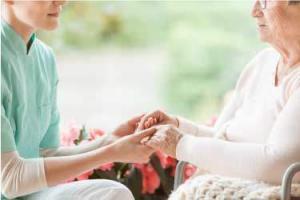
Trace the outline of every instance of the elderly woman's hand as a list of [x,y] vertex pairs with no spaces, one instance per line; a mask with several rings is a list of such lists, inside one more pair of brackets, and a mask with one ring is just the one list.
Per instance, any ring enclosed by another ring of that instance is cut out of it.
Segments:
[[171,115],[169,115],[164,112],[160,110],[156,110],[156,111],[149,113],[143,116],[137,128],[137,132],[138,131],[149,128],[155,125],[172,125],[176,127],[180,126],[179,125],[179,123],[176,117]]
[[175,159],[176,155],[176,148],[179,141],[182,137],[182,134],[181,134],[179,129],[173,126],[169,125],[164,125],[156,127],[157,131],[156,132],[149,140],[145,142],[146,145],[153,148],[154,149],[159,150],[165,153],[170,156],[174,157]]

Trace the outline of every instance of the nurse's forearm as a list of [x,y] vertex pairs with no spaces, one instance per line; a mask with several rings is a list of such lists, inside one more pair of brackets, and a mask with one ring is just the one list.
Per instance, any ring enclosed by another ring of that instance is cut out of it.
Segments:
[[61,183],[82,173],[107,162],[117,161],[120,156],[120,151],[115,150],[111,145],[100,149],[79,155],[58,157],[42,158],[25,159],[19,156],[19,154],[15,151],[5,153],[1,153],[1,185],[2,183],[1,191],[7,198],[12,199],[39,191],[51,186]]
[[49,186],[53,186],[63,182],[68,179],[69,179],[94,168],[102,164],[110,162],[115,161],[117,156],[112,146],[108,144],[108,146],[103,147],[96,150],[81,154],[77,155],[68,156],[54,157],[44,158],[45,172],[48,187]]
[[114,140],[113,136],[109,135],[107,135],[102,137],[101,137],[83,144],[77,145],[79,146],[64,147],[60,147],[56,149],[41,149],[41,155],[44,157],[51,157],[64,156],[68,156],[80,154],[92,151],[105,146],[112,143]]

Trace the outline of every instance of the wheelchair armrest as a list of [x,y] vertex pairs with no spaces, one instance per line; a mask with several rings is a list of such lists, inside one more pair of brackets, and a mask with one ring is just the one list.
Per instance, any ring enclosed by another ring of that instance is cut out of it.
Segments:
[[176,168],[174,180],[174,190],[176,190],[184,181],[184,170],[185,166],[189,163],[183,161],[179,161],[176,166]]
[[282,180],[281,191],[281,199],[284,200],[290,200],[291,198],[291,192],[292,180],[296,173],[299,172],[300,172],[300,161],[289,166],[285,172]]

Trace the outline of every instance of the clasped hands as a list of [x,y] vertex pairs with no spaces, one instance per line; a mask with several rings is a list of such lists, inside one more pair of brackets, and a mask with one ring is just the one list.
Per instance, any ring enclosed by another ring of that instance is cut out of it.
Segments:
[[156,132],[151,136],[142,140],[142,143],[152,148],[157,151],[158,150],[163,152],[166,154],[175,158],[176,156],[176,148],[178,143],[182,136],[182,134],[178,128],[179,124],[177,118],[166,114],[162,111],[158,110],[144,116],[141,120],[138,126],[136,131],[138,132],[141,130],[146,130],[151,128],[155,128]]
[[156,151],[160,151],[172,157],[176,157],[176,147],[178,143],[182,136],[181,131],[177,128],[179,124],[177,118],[166,114],[162,111],[158,110],[157,111],[136,117],[120,125],[111,135],[113,139],[112,142],[116,153],[121,151],[122,155],[120,155],[118,160],[121,162],[148,162],[150,155]]

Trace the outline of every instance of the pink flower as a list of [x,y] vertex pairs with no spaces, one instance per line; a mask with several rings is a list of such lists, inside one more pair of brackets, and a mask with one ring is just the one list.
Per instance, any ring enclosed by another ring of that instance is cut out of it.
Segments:
[[153,194],[158,187],[160,186],[160,180],[158,175],[154,169],[150,164],[134,164],[134,167],[139,168],[141,172],[143,177],[143,188],[142,193],[144,194],[148,193],[149,194]]
[[81,141],[80,141],[79,145],[85,144],[90,142],[91,141],[85,139]]
[[75,177],[79,180],[86,180],[90,177],[89,176],[93,174],[93,170],[89,171],[88,171],[82,174],[77,177]]
[[157,152],[156,153],[156,154],[160,161],[161,165],[164,169],[168,168],[172,168],[171,174],[169,175],[174,176],[175,174],[175,172],[177,163],[176,159],[173,158],[159,151]]
[[74,142],[79,137],[80,133],[80,126],[75,123],[76,122],[72,122],[68,124],[67,128],[63,129],[61,133],[61,144],[64,146],[73,146],[75,145]]
[[214,126],[218,118],[216,117],[218,116],[214,116],[210,118],[208,122],[206,122],[207,127],[208,126],[212,126],[210,127]]
[[92,140],[93,140],[104,135],[105,134],[104,131],[103,131],[99,129],[90,129],[89,135],[89,139]]
[[192,176],[195,172],[197,168],[194,166],[190,164],[188,164],[185,166],[184,173],[184,180],[186,180]]
[[113,168],[114,164],[115,163],[108,163],[101,165],[99,168],[100,170],[105,171],[109,171]]

